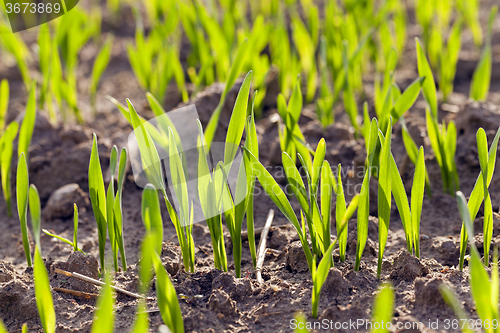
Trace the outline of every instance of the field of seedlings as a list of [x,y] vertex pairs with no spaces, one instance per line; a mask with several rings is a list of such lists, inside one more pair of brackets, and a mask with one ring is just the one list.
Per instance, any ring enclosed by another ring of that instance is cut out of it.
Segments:
[[[0,332],[134,332],[500,332],[498,248],[500,241],[500,171],[495,170],[500,134],[500,17],[495,0],[153,0],[25,1],[3,0],[0,19]],[[28,27],[39,21],[21,15],[28,12],[66,13],[44,24],[13,33],[19,26]]]

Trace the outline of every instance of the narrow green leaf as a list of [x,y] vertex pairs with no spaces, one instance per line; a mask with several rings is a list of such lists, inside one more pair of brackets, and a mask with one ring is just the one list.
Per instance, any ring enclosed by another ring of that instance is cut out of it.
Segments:
[[78,208],[75,202],[74,205],[74,223],[73,242],[73,251],[78,251],[77,234],[78,236],[78,225],[79,221],[78,212]]
[[382,260],[388,234],[391,209],[391,175],[392,161],[391,146],[392,124],[392,119],[386,133],[382,146],[380,158],[379,185],[378,190],[379,235],[379,251],[377,275],[380,277],[382,265]]
[[420,147],[417,159],[413,181],[411,195],[411,220],[413,235],[413,242],[415,249],[415,255],[420,259],[419,235],[420,229],[420,223],[423,201],[425,186],[425,176],[426,172],[424,157],[424,151],[423,147]]
[[1,83],[0,84],[0,131],[2,131],[5,127],[5,120],[7,113],[9,101],[9,84],[7,79],[2,79]]
[[225,147],[224,156],[225,172],[229,174],[232,163],[239,147],[245,126],[247,115],[248,101],[252,76],[252,72],[250,71],[245,78],[238,94],[233,110],[228,127]]
[[156,276],[156,293],[161,316],[163,321],[172,332],[184,333],[184,327],[181,310],[180,308],[175,289],[165,269],[162,264],[158,255],[154,255],[153,260]]
[[312,316],[317,319],[318,313],[318,309],[321,289],[328,275],[331,266],[332,254],[334,248],[336,244],[335,240],[328,248],[325,253],[317,268],[313,265],[313,271],[312,277],[313,281],[312,304]]
[[41,252],[40,238],[41,222],[41,208],[39,194],[37,189],[35,185],[31,184],[29,190],[29,208],[32,226],[34,238],[35,238],[35,242]]
[[25,254],[27,260],[28,266],[32,266],[27,224],[28,196],[29,188],[28,169],[24,152],[19,157],[17,169],[16,192],[18,214],[20,221],[23,243]]
[[147,184],[143,191],[142,199],[142,203],[141,210],[143,221],[146,221],[145,217],[146,209],[148,210],[149,214],[149,225],[146,225],[146,230],[151,233],[154,237],[154,247],[156,252],[161,255],[163,240],[163,220],[162,220],[159,202],[159,199],[157,191],[152,184]]
[[113,305],[114,301],[109,276],[106,275],[106,280],[104,285],[101,290],[100,295],[97,301],[97,309],[95,313],[92,325],[91,332],[94,333],[108,333],[114,331],[114,325],[115,315],[113,309]]
[[34,278],[36,302],[39,314],[40,320],[42,324],[44,332],[48,333],[52,333],[56,331],[56,318],[53,303],[52,295],[47,271],[45,265],[38,248],[35,248],[34,263]]
[[8,126],[4,133],[0,138],[0,174],[2,186],[3,193],[7,208],[7,213],[9,217],[12,216],[11,207],[11,168],[13,153],[13,142],[16,136],[17,136],[18,128],[19,127],[17,122],[13,121]]
[[[374,302],[371,323],[379,323],[379,328],[375,328],[376,325],[372,328],[370,332],[375,333],[382,333],[389,332],[388,325],[387,324],[392,322],[392,319],[394,311],[395,301],[394,296],[394,292],[390,284],[384,284],[380,287],[380,291],[377,295]],[[381,324],[384,323],[384,325]]]
[[36,85],[33,83],[30,89],[26,109],[19,133],[18,152],[19,157],[23,152],[28,157],[28,150],[31,140],[33,132],[35,126],[36,114]]
[[437,120],[437,111],[438,113],[437,105],[436,88],[434,79],[431,68],[427,60],[425,53],[421,44],[418,38],[415,38],[416,42],[417,56],[418,68],[418,72],[420,77],[425,77],[425,81],[423,81],[422,86],[423,94],[425,99],[428,104],[433,116],[433,118]]
[[394,123],[407,111],[412,107],[416,100],[420,92],[422,85],[425,80],[425,77],[420,77],[413,82],[395,102],[392,114],[394,118]]
[[105,267],[105,249],[107,229],[107,224],[106,195],[101,166],[100,164],[97,143],[97,138],[95,134],[93,136],[93,143],[89,167],[89,190],[92,207],[98,230],[99,249],[101,269],[104,273]]

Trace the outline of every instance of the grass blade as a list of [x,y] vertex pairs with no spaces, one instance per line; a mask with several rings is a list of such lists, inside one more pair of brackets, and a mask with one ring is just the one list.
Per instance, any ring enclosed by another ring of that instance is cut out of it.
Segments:
[[97,301],[97,309],[95,313],[92,325],[91,332],[94,333],[108,333],[114,331],[114,325],[115,315],[113,309],[113,305],[114,301],[112,291],[110,284],[110,278],[106,275],[106,282],[102,289],[99,297]]
[[420,147],[417,159],[413,181],[412,189],[411,194],[411,215],[413,235],[413,242],[415,249],[415,255],[420,259],[419,235],[420,229],[420,223],[423,201],[425,186],[425,180],[426,170],[424,158],[424,151],[423,147]]
[[314,263],[312,273],[313,286],[312,297],[312,316],[317,319],[318,315],[318,311],[321,289],[328,275],[329,270],[331,266],[332,258],[332,253],[334,248],[336,244],[335,240],[328,248],[325,253],[317,268],[315,264],[315,258],[313,262]]
[[394,292],[392,286],[389,284],[383,284],[380,289],[380,291],[376,297],[374,302],[371,322],[376,323],[385,323],[385,325],[379,325],[378,329],[374,327],[371,330],[372,333],[377,333],[390,332],[387,328],[387,323],[391,323],[394,311],[395,300],[394,299]]
[[[392,124],[392,120],[388,127],[382,146],[380,158],[379,187],[378,185],[378,201],[379,223],[379,252],[377,272],[377,276],[380,277],[382,266],[382,260],[388,234],[391,209],[391,171],[392,163],[391,144]],[[383,138],[381,137],[381,143]]]
[[29,186],[28,173],[28,169],[24,153],[21,153],[18,161],[17,174],[16,189],[16,193],[18,212],[21,228],[23,243],[25,254],[27,260],[28,266],[32,266],[31,256],[28,235],[27,221],[28,199]]
[[44,332],[49,333],[54,333],[56,330],[56,318],[53,303],[52,295],[47,271],[45,265],[38,248],[35,248],[34,265],[34,278],[36,302],[40,318]]
[[33,234],[35,239],[35,243],[41,252],[40,238],[41,220],[41,210],[40,199],[38,191],[35,185],[31,184],[29,190],[29,208],[32,226]]
[[[142,200],[141,212],[143,220],[146,225],[146,231],[154,236],[154,248],[157,253],[161,255],[163,240],[163,223],[160,210],[159,199],[157,191],[152,184],[147,184],[143,191]],[[148,215],[149,223],[146,222],[146,211],[148,211]]]
[[156,293],[161,316],[163,321],[172,332],[180,333],[184,333],[184,326],[181,312],[175,289],[165,269],[162,264],[158,255],[154,255],[153,260],[156,276]]
[[423,94],[426,101],[431,111],[433,118],[437,120],[437,111],[438,113],[437,105],[436,88],[434,79],[431,68],[428,62],[424,51],[419,39],[415,37],[416,43],[417,55],[418,69],[418,73],[420,77],[425,77],[425,81],[423,81],[422,86]]
[[107,229],[106,195],[101,166],[100,164],[97,143],[97,138],[95,134],[93,136],[93,143],[89,167],[89,190],[92,207],[98,230],[99,254],[102,274],[104,273],[105,267],[105,249]]
[[13,121],[8,126],[4,133],[0,138],[0,176],[1,178],[3,195],[6,203],[8,216],[10,217],[12,216],[11,205],[11,168],[13,152],[13,142],[16,136],[17,136],[18,128],[19,127],[17,122]]
[[21,125],[19,134],[18,151],[18,155],[19,157],[23,152],[27,158],[28,155],[28,150],[31,140],[33,132],[35,126],[36,114],[36,86],[34,82],[30,88],[28,100],[23,120]]

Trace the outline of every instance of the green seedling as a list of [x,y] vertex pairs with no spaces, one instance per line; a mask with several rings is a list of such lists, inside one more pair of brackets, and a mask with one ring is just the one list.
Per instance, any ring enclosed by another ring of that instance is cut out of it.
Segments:
[[38,248],[35,248],[34,263],[34,278],[36,302],[40,319],[44,332],[49,333],[54,333],[56,330],[56,318],[48,275],[45,265]]
[[35,185],[31,184],[29,190],[29,208],[30,214],[33,233],[35,240],[36,245],[41,252],[40,234],[41,224],[41,210],[40,199],[38,191]]
[[26,88],[28,90],[32,83],[32,81],[29,70],[28,62],[30,59],[30,52],[27,46],[19,34],[14,34],[8,26],[2,24],[0,27],[0,35],[2,35],[0,42],[4,49],[14,57]]
[[[393,289],[391,285],[386,283],[381,285],[379,289],[379,292],[376,296],[374,301],[372,313],[372,317],[371,321],[373,325],[370,332],[375,333],[385,333],[389,332],[388,324],[392,322],[393,312],[394,314],[395,300],[394,293]],[[379,328],[376,328],[374,323],[378,323]]]
[[6,118],[9,102],[9,83],[7,79],[3,79],[0,84],[0,133],[4,130],[6,122],[5,118]]
[[35,126],[36,114],[36,85],[33,83],[30,88],[28,100],[23,120],[19,130],[18,155],[19,157],[23,152],[27,159],[28,155],[28,149],[32,139],[33,131]]
[[[147,166],[148,178],[151,184],[162,192],[170,218],[174,225],[181,250],[183,262],[186,269],[191,272],[195,271],[194,259],[194,244],[192,236],[192,222],[190,218],[192,214],[189,209],[189,201],[187,197],[187,191],[186,176],[175,138],[175,128],[168,127],[168,146],[170,158],[170,171],[173,176],[171,181],[174,188],[174,191],[180,204],[180,208],[178,212],[175,209],[167,195],[163,172],[160,159],[154,143],[149,131],[137,113],[131,102],[127,100],[129,110],[128,115],[135,132],[143,163]],[[154,129],[151,129],[151,133],[154,133]]]
[[0,174],[1,178],[3,195],[6,203],[8,217],[12,216],[11,205],[11,168],[13,152],[13,143],[17,135],[19,126],[17,122],[14,121],[9,124],[0,138]]
[[443,94],[443,100],[446,100],[447,96],[453,91],[453,82],[456,72],[456,66],[459,58],[459,54],[461,46],[462,19],[458,18],[453,25],[449,34],[447,45],[440,53],[440,62],[439,66],[440,70],[440,89]]
[[297,333],[309,333],[309,331],[307,328],[307,318],[304,314],[299,312],[300,313],[296,313],[294,317],[295,321],[295,327],[294,332]]
[[94,215],[97,224],[98,230],[99,255],[102,273],[104,273],[105,267],[105,247],[107,232],[107,216],[106,195],[104,183],[97,145],[97,138],[95,134],[93,136],[93,143],[89,167],[89,189],[91,202]]
[[372,173],[372,168],[374,165],[375,150],[378,142],[378,124],[376,119],[374,118],[371,122],[370,130],[368,135],[367,146],[367,158],[365,164],[367,168],[363,180],[359,199],[357,219],[357,240],[356,253],[355,270],[358,271],[360,267],[361,259],[367,241],[368,233],[369,205],[369,192],[370,180]]
[[[78,227],[78,221],[79,223],[78,214],[78,208],[76,204],[74,204],[74,216],[73,220],[74,224],[73,238],[73,242],[60,236],[54,234],[50,232],[45,229],[42,229],[43,232],[49,236],[57,239],[63,242],[72,246],[74,252],[78,251],[86,255],[86,253],[79,248],[77,243]],[[31,201],[30,203],[30,208],[31,206]]]
[[16,193],[18,212],[21,228],[23,243],[25,254],[27,260],[28,266],[32,266],[30,247],[29,243],[27,222],[28,206],[28,196],[29,188],[28,169],[26,159],[24,153],[21,153],[18,162],[16,184]]
[[163,321],[172,332],[184,333],[184,325],[181,311],[175,289],[165,269],[162,264],[161,260],[157,254],[153,254],[153,263],[156,274],[156,293],[161,316]]
[[73,241],[71,241],[61,236],[55,234],[45,229],[42,229],[42,232],[49,236],[54,238],[67,244],[71,246],[72,246],[73,250],[76,251],[80,252],[85,255],[87,254],[81,249],[76,246],[76,249],[75,246],[75,242]]
[[[481,147],[478,151],[480,161],[481,171],[477,179],[468,201],[468,208],[471,220],[474,220],[484,199],[489,197],[488,188],[492,179],[495,167],[498,144],[500,136],[500,128],[498,129],[486,156],[485,153],[487,147],[487,143],[485,140],[482,129],[478,130],[478,148]],[[463,270],[464,259],[469,236],[463,223],[462,226],[460,241],[460,250],[459,269]],[[490,239],[491,241],[490,231],[491,225],[490,204],[485,199],[485,220],[483,233],[485,242]],[[490,242],[485,243],[485,248],[490,246]],[[485,263],[488,260],[485,254]]]
[[318,65],[320,76],[319,98],[316,101],[316,112],[321,123],[324,129],[335,121],[335,116],[333,108],[336,101],[334,97],[339,95],[338,94],[334,96],[330,88],[328,80],[327,53],[327,41],[325,36],[321,36],[318,60]]
[[92,324],[91,333],[108,333],[114,331],[114,325],[115,315],[113,309],[113,305],[114,301],[110,278],[106,274],[105,284],[102,288],[99,297],[97,301],[97,307]]
[[146,231],[152,235],[152,242],[154,245],[155,252],[161,255],[163,240],[163,221],[161,215],[158,194],[156,188],[152,184],[148,184],[143,191],[141,212],[143,221],[145,225]]
[[96,94],[99,81],[109,62],[111,55],[114,37],[111,34],[107,39],[105,44],[99,52],[95,60],[92,71],[91,78],[90,90],[91,102],[95,108]]
[[[235,273],[237,278],[241,277],[241,262],[242,248],[241,231],[247,204],[248,195],[250,191],[249,184],[251,180],[246,174],[245,164],[241,163],[238,172],[235,194],[231,195],[227,181],[224,182],[222,193],[222,200],[225,218],[230,234],[233,246],[233,254],[235,266]],[[224,168],[222,169],[224,178],[230,173],[247,121],[248,100],[252,76],[252,72],[249,72],[244,80],[237,97],[228,127],[224,152]]]
[[393,156],[392,159],[392,168],[391,172],[392,176],[392,188],[395,201],[400,214],[401,220],[404,228],[408,251],[420,258],[419,234],[420,230],[420,221],[422,209],[425,186],[425,179],[426,171],[424,159],[424,151],[421,146],[417,154],[417,158],[411,193],[411,206],[410,206],[402,180]]
[[74,207],[74,216],[73,220],[74,224],[73,239],[73,251],[80,251],[78,247],[77,237],[78,235],[78,227],[79,221],[78,208],[75,202]]
[[392,183],[391,179],[392,159],[391,149],[392,121],[391,119],[385,137],[379,128],[379,136],[381,144],[378,184],[378,209],[379,243],[377,275],[380,278],[382,266],[382,261],[388,234],[391,210],[391,203]]
[[[402,127],[402,136],[405,149],[411,162],[416,166],[419,150],[408,129],[403,115],[400,119]],[[425,184],[428,196],[431,197],[432,193],[428,173],[426,168],[425,173]]]
[[248,41],[244,40],[239,46],[236,54],[235,59],[227,76],[225,88],[224,89],[219,102],[211,117],[207,126],[204,133],[207,144],[207,151],[210,151],[211,144],[217,130],[220,116],[223,107],[227,97],[228,93],[234,84],[240,73],[241,73],[242,67],[246,59],[248,46]]
[[[127,150],[123,148],[120,154],[120,159],[118,162],[118,150],[116,146],[113,146],[110,157],[110,168],[111,178],[106,197],[106,215],[107,229],[109,233],[109,237],[113,253],[113,259],[115,270],[116,272],[118,269],[118,252],[121,256],[123,269],[126,270],[126,263],[123,232],[123,217],[121,200],[127,160]],[[118,188],[115,196],[115,176],[117,176],[117,184]]]
[[491,78],[492,60],[492,52],[491,39],[494,19],[495,19],[497,12],[497,6],[494,6],[491,10],[488,23],[488,27],[485,44],[479,61],[473,75],[470,91],[470,98],[471,98],[477,101],[482,101],[486,100],[488,94],[490,83]]
[[[348,207],[346,203],[345,195],[343,189],[341,174],[341,166],[339,163],[338,168],[338,178],[336,187],[335,191],[336,197],[336,211],[335,209],[336,221],[337,236],[339,247],[339,254],[341,262],[345,262],[346,256],[347,243],[348,229],[348,222],[354,213],[357,208],[359,203],[360,195],[358,194],[353,197]],[[321,211],[327,212],[328,210],[323,210]]]
[[417,37],[416,42],[419,75],[426,78],[422,86],[423,95],[428,105],[426,112],[426,117],[427,129],[432,148],[434,152],[437,161],[440,167],[443,184],[443,191],[452,195],[459,189],[459,180],[455,162],[456,142],[457,133],[455,124],[451,121],[447,126],[444,124],[439,127],[436,91],[434,79],[428,62],[422,47]]
[[336,244],[336,240],[330,244],[323,257],[316,269],[316,255],[313,259],[312,271],[311,271],[313,283],[312,298],[312,316],[317,319],[318,315],[318,310],[321,291],[323,285],[328,275],[331,266],[332,254],[334,248]]
[[[307,82],[306,99],[307,102],[311,102],[315,96],[317,87],[318,75],[315,58],[316,51],[316,47],[314,39],[311,35],[300,17],[296,17],[292,19],[292,36],[295,45],[301,45],[296,49],[299,55],[302,72],[303,72]],[[317,20],[316,23],[311,22],[312,24],[317,25]]]
[[481,171],[483,181],[484,197],[484,221],[483,225],[484,251],[484,262],[487,267],[489,263],[489,251],[492,237],[493,233],[493,211],[491,199],[488,188],[488,146],[486,134],[483,128],[479,128],[476,135],[478,152]]
[[[470,236],[469,241],[471,250],[470,271],[470,284],[472,296],[475,304],[478,317],[481,319],[482,325],[481,325],[485,332],[498,332],[498,321],[500,320],[498,306],[499,283],[498,266],[498,257],[495,250],[494,260],[491,273],[491,280],[486,269],[481,261],[479,253],[475,245],[474,238]],[[468,204],[462,192],[457,192],[456,196],[461,217],[468,234],[474,235],[471,211],[469,209],[470,199]],[[454,311],[457,316],[461,321],[468,320],[465,310],[461,306],[453,292],[445,285],[441,285],[440,288],[441,295]],[[463,332],[473,332],[465,324],[461,327]]]
[[[301,215],[301,222],[300,224],[295,213],[289,201],[281,188],[271,175],[261,163],[246,147],[244,150],[244,158],[246,164],[250,165],[264,190],[279,209],[292,224],[296,230],[302,245],[310,271],[312,271],[313,255],[309,246],[305,226],[305,222],[302,212]],[[285,156],[286,153],[282,154]]]
[[297,153],[301,155],[305,160],[308,167],[311,167],[312,163],[309,152],[309,149],[298,123],[302,110],[303,104],[303,100],[300,85],[300,78],[297,78],[295,87],[287,105],[284,95],[280,94],[277,101],[278,111],[282,119],[282,123],[279,123],[279,135],[281,150],[289,155],[295,164]]
[[[250,165],[246,165],[247,184],[249,192],[247,198],[246,220],[247,224],[247,230],[249,247],[252,259],[253,267],[255,268],[257,263],[254,224],[254,195],[256,178]],[[259,153],[258,140],[255,122],[254,112],[252,111],[251,114],[246,123],[246,132],[247,134],[245,142],[245,146],[258,160]],[[253,101],[255,102],[257,95],[255,92]],[[252,102],[252,110],[254,106]]]

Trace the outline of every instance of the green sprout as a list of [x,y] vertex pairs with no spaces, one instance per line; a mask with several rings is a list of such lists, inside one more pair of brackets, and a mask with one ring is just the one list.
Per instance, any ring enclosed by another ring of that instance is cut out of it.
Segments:
[[28,234],[27,220],[28,208],[28,198],[29,188],[28,169],[26,159],[24,153],[21,153],[18,161],[16,187],[16,193],[18,212],[21,228],[24,249],[27,262],[28,266],[32,266],[32,264]]
[[99,297],[97,301],[97,309],[95,312],[91,330],[92,333],[108,333],[114,331],[114,327],[115,315],[113,309],[113,305],[114,301],[113,296],[113,292],[111,288],[111,283],[110,279],[108,275],[106,275],[105,284],[102,288]]
[[40,320],[42,324],[44,332],[48,333],[52,333],[56,331],[56,318],[48,275],[44,262],[38,248],[35,248],[34,263],[34,278],[36,302],[39,314]]
[[470,93],[470,98],[479,101],[485,101],[488,94],[490,84],[492,64],[492,51],[491,40],[493,24],[495,18],[498,10],[497,6],[493,6],[491,10],[488,23],[488,27],[485,44],[479,61],[473,75],[471,84]]
[[[482,262],[473,237],[469,237],[469,241],[471,249],[470,274],[470,282],[471,292],[476,308],[477,314],[483,324],[482,326],[486,332],[496,332],[498,325],[493,324],[500,320],[498,309],[499,277],[498,272],[498,256],[497,251],[495,251],[491,274],[491,280],[486,269]],[[446,302],[453,310],[457,316],[463,321],[468,319],[467,314],[460,304],[455,295],[448,287],[442,284],[440,290],[442,296]],[[457,192],[456,196],[461,217],[468,234],[474,235],[471,213],[469,210],[468,204],[462,192]],[[465,324],[461,330],[468,333],[472,331]]]
[[106,217],[107,217],[106,194],[104,186],[104,182],[99,157],[96,134],[93,134],[93,142],[89,167],[89,189],[91,202],[94,215],[98,229],[99,255],[102,273],[105,269],[105,247],[107,231],[107,222]]
[[112,35],[109,35],[104,45],[96,57],[93,67],[91,77],[90,93],[92,105],[95,107],[96,94],[99,81],[109,62],[111,55],[113,43],[113,39],[114,39]]
[[6,203],[8,217],[12,216],[11,205],[11,168],[13,153],[13,142],[17,135],[19,126],[17,122],[13,121],[8,125],[3,134],[0,138],[0,174],[1,178],[3,195]]
[[36,245],[41,252],[40,234],[41,222],[41,210],[40,199],[38,191],[35,185],[31,184],[29,190],[29,208],[32,226],[33,233],[35,240]]
[[422,47],[417,37],[416,39],[418,69],[419,75],[426,78],[422,85],[422,89],[424,97],[428,105],[426,112],[426,119],[427,129],[432,148],[441,171],[441,176],[443,184],[443,191],[449,194],[453,195],[459,187],[459,180],[455,161],[456,143],[457,136],[455,122],[450,122],[447,127],[444,123],[441,127],[439,126],[436,90],[435,84],[432,72]]
[[[470,195],[468,203],[468,208],[471,220],[474,220],[485,197],[489,198],[488,189],[492,179],[495,167],[498,144],[500,137],[500,126],[485,157],[485,150],[488,144],[484,142],[484,136],[479,132],[483,131],[478,130],[477,136],[480,137],[481,143],[478,139],[478,149],[480,145],[482,150],[478,150],[480,161],[481,171],[476,181],[473,189]],[[460,250],[459,269],[463,270],[464,259],[469,235],[464,223],[462,225],[460,240]],[[488,203],[485,200],[485,214],[484,233],[485,241],[490,237],[490,233],[489,229],[491,228],[489,213],[487,214],[489,207]],[[489,241],[487,245],[485,242],[485,249],[489,246]],[[487,261],[486,256],[485,259]]]

